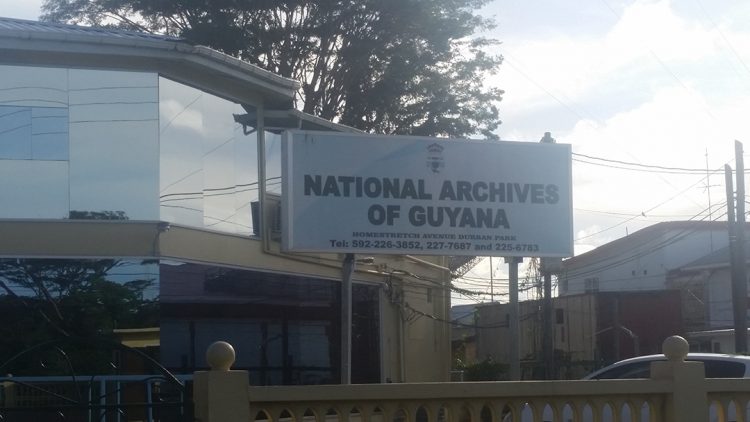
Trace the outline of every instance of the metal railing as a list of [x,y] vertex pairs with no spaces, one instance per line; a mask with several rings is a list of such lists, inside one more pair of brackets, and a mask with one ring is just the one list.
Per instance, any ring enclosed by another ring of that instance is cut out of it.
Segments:
[[38,422],[64,420],[111,422],[124,422],[136,420],[151,422],[192,420],[192,407],[191,392],[189,387],[193,375],[176,375],[181,384],[177,384],[172,380],[158,375],[76,376],[20,377],[0,377],[0,421],[28,421],[33,420]]

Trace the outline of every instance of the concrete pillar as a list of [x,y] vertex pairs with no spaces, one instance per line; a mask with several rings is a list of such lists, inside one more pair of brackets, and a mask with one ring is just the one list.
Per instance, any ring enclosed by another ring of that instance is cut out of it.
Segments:
[[665,409],[665,422],[704,422],[709,419],[707,390],[705,380],[705,370],[703,362],[691,362],[685,361],[689,348],[687,341],[683,337],[673,336],[666,339],[662,345],[663,352],[668,361],[652,362],[651,367],[651,378],[655,380],[666,380],[672,382],[672,394],[667,399]]
[[220,341],[214,343],[207,349],[206,356],[211,371],[197,371],[194,375],[194,392],[195,420],[201,422],[246,422],[250,420],[249,401],[249,379],[247,371],[230,370],[231,366],[235,360],[235,352],[232,346],[228,343]]

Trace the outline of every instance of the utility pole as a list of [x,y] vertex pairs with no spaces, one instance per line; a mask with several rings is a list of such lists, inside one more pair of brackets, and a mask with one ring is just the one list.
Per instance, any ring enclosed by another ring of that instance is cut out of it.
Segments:
[[[744,257],[741,258],[738,252],[738,230],[745,228],[737,226],[737,219],[735,215],[734,186],[733,188],[732,170],[729,165],[725,165],[725,180],[727,199],[727,214],[729,241],[730,258],[732,289],[732,301],[735,341],[735,353],[742,353],[747,350],[747,338],[746,331],[747,325],[745,312],[746,308],[746,283],[739,271],[739,267],[744,265]],[[743,296],[743,289],[739,282],[745,285],[745,293]]]
[[543,316],[542,345],[545,374],[545,379],[549,380],[556,378],[554,375],[554,351],[552,315],[552,277],[551,270],[548,262],[549,258],[541,258],[541,268],[543,276],[544,285],[543,300]]
[[747,276],[745,250],[745,198],[743,145],[739,141],[735,141],[735,156],[737,169],[736,178],[736,214],[735,233],[736,243],[735,250],[736,256],[737,274],[736,279],[733,279],[733,300],[735,323],[735,353],[745,354],[748,352],[747,339]]
[[[709,207],[708,209],[709,217],[709,221],[713,221],[712,201],[711,197],[711,193],[710,189],[715,185],[710,185],[710,173],[708,157],[708,151],[706,147],[705,157],[706,165],[706,181],[705,190],[707,194]],[[710,251],[713,252],[714,250],[713,234],[713,230],[709,230],[710,244]]]
[[494,303],[494,288],[493,265],[492,256],[489,257],[490,273],[490,287],[491,303]]
[[509,337],[508,346],[510,366],[509,376],[511,381],[515,381],[520,380],[521,376],[520,363],[520,334],[519,311],[518,284],[518,264],[524,259],[520,257],[506,257],[505,261],[509,266]]
[[[552,291],[551,286],[552,282],[552,278],[549,258],[540,258],[540,265],[543,276],[544,285],[543,294],[543,316],[542,339],[542,345],[544,365],[545,379],[549,380],[554,378],[554,349],[552,315]],[[556,140],[552,137],[550,132],[545,132],[544,136],[540,139],[540,143],[556,143]]]

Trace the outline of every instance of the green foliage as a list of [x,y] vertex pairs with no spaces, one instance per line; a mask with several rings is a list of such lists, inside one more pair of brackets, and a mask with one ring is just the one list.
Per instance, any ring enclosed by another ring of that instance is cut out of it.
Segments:
[[464,381],[491,381],[508,380],[509,369],[509,365],[507,364],[495,362],[492,357],[489,357],[484,360],[473,364],[465,364],[459,361],[457,362],[456,369],[464,371]]
[[68,219],[74,220],[72,219],[86,220],[128,220],[128,217],[124,211],[86,211],[70,210]]
[[463,137],[481,134],[488,138],[497,138],[492,132],[500,123],[496,106],[503,91],[484,86],[483,82],[498,69],[502,57],[486,53],[497,41],[476,36],[480,32],[494,26],[492,21],[475,14],[488,0],[277,0],[45,0],[42,19],[100,26],[109,25],[183,37],[189,42],[206,45],[280,75],[298,80],[300,84],[296,106],[308,113],[370,132],[386,134]]
[[77,374],[106,373],[110,371],[115,339],[112,333],[117,328],[153,327],[158,325],[158,304],[156,300],[144,299],[144,292],[154,281],[145,279],[119,283],[107,279],[107,273],[119,264],[115,260],[17,259],[2,259],[0,263],[0,326],[0,366],[22,351],[31,349],[40,344],[56,341],[57,348],[50,347],[27,354],[5,369],[17,375],[31,374],[44,375],[70,375],[72,367]]

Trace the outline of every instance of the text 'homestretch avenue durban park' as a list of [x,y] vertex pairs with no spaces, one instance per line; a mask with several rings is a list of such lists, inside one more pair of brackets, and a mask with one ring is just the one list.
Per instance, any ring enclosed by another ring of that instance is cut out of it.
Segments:
[[[383,199],[385,203],[371,204],[367,210],[367,220],[374,226],[391,226],[405,220],[414,228],[426,226],[483,229],[511,228],[512,223],[504,209],[495,204],[519,203],[540,204],[555,204],[560,200],[559,187],[555,184],[514,183],[494,182],[443,181],[437,192],[427,192],[425,180],[419,179],[410,179],[304,174],[304,196]],[[362,241],[363,245],[347,244],[354,247],[411,249],[417,246],[415,241],[398,239]],[[483,204],[479,206],[445,206],[427,205],[410,205],[405,211],[400,204],[387,204],[388,199],[409,200],[467,202]],[[463,249],[471,247],[469,243],[457,241],[454,235],[450,239],[430,240],[427,249]],[[502,243],[496,249],[539,249],[534,245],[518,245]],[[516,240],[511,236],[495,240]]]

